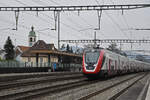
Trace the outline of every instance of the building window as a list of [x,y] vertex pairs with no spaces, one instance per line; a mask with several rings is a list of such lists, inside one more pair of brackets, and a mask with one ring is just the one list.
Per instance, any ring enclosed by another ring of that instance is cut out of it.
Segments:
[[29,56],[28,58],[28,62],[31,62],[31,58]]
[[30,38],[30,42],[32,42],[32,38]]
[[40,63],[43,63],[43,59],[44,58],[40,57]]

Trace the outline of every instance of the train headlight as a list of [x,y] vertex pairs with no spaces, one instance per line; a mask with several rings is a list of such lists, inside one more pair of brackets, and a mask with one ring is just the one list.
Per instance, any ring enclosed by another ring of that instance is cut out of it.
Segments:
[[92,65],[95,67],[96,67],[97,64]]
[[87,66],[86,62],[85,65],[86,66]]

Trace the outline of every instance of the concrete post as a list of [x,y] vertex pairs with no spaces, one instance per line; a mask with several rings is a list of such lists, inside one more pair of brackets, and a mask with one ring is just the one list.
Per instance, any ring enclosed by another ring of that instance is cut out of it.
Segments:
[[39,55],[40,54],[36,53],[36,65],[38,68],[38,62],[39,64],[38,58],[39,60]]

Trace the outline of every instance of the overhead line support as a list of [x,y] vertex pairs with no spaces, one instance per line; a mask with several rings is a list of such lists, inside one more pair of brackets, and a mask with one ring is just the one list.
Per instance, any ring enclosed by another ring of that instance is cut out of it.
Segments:
[[59,40],[62,42],[75,43],[150,43],[150,40],[140,40],[126,39],[104,39],[102,40],[96,39],[92,40]]
[[19,11],[15,11],[15,14],[16,26],[15,30],[17,31],[18,29],[18,23],[19,15]]
[[98,30],[100,30],[100,25],[102,13],[102,10],[98,10],[97,12],[98,16]]
[[127,10],[132,9],[143,8],[150,7],[150,4],[132,4],[128,5],[96,5],[80,6],[32,6],[16,7],[0,7],[0,11],[80,11],[95,10]]
[[60,11],[57,11],[58,17],[58,50],[60,50]]

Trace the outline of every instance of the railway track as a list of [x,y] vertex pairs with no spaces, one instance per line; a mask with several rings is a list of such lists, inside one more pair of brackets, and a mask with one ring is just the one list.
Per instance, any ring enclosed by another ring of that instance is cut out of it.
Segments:
[[55,76],[49,76],[37,78],[35,78],[23,79],[19,80],[15,81],[17,80],[9,82],[5,83],[7,82],[0,83],[0,92],[4,90],[5,89],[19,87],[31,85],[33,85],[49,82],[54,82],[66,80],[73,79],[80,79],[85,77],[81,74],[74,74],[76,75],[72,74],[74,75],[69,75]]
[[36,77],[32,77],[32,75],[27,78],[22,77],[24,78],[22,79],[17,76],[17,80],[16,78],[12,81],[4,81],[0,82],[0,100],[18,100],[22,99],[31,98],[35,96],[38,96],[39,94],[43,95],[49,92],[53,92],[57,90],[58,87],[60,91],[61,90],[60,87],[65,86],[73,86],[70,84],[78,85],[84,81],[86,78],[82,75],[84,74],[78,73],[56,73],[52,74],[52,72],[49,76],[49,74],[39,75]]
[[[49,96],[49,94],[42,97],[34,98],[31,99],[34,100],[77,100],[85,96],[88,96],[86,95],[94,92],[99,89],[103,89],[107,87],[113,85],[111,84],[115,84],[121,81],[132,78],[137,76],[139,74],[131,74],[129,75],[120,76],[116,77],[107,79],[97,80],[97,82],[95,82],[81,86],[73,88],[67,89],[64,91],[60,91],[59,93],[51,94]],[[99,98],[96,100],[103,100],[105,99],[101,99]],[[91,99],[94,100],[96,99]],[[107,100],[106,98],[105,100]]]
[[35,89],[27,91],[15,93],[6,95],[0,96],[0,99],[7,100],[26,100],[37,97],[42,96],[49,94],[52,94],[57,93],[63,91],[65,91],[67,89],[71,89],[85,85],[91,84],[97,81],[92,81],[90,82],[85,79],[77,81],[74,82],[71,82],[63,84],[56,85],[54,86],[50,86],[42,88]]
[[[109,80],[99,80],[89,81],[85,78],[79,75],[74,76],[74,79],[71,75],[70,77],[66,75],[67,77],[64,78],[60,76],[56,79],[55,78],[57,77],[53,77],[52,80],[46,81],[48,79],[45,79],[45,82],[39,81],[36,84],[36,81],[32,83],[33,82],[21,85],[19,82],[20,86],[15,88],[17,92],[10,93],[6,93],[6,94],[1,93],[3,90],[1,92],[0,90],[0,99],[5,100],[28,100],[32,99],[37,100],[44,100],[42,99],[38,99],[48,96],[52,96],[58,94],[62,92],[69,91],[71,91],[78,88],[89,86],[93,84],[100,84],[105,82],[113,83]],[[126,77],[126,78],[121,80],[121,81],[114,83],[116,84],[110,85],[100,90],[90,93],[87,95],[83,95],[79,97],[73,99],[85,100],[90,99],[97,95],[101,94],[110,89],[124,83],[129,81],[133,79],[135,79],[135,83],[131,83],[133,84],[127,87],[129,88],[130,87],[134,84],[139,80],[146,76],[146,74],[140,73],[142,74],[128,75],[131,77]],[[113,100],[123,93],[126,90],[123,90],[121,91],[110,98],[109,100]],[[13,84],[11,87],[7,87],[6,90],[10,90],[7,88],[14,88]],[[39,88],[37,84],[41,85]],[[36,88],[29,88],[33,86]],[[20,91],[17,89],[22,88]],[[51,99],[47,99],[45,100],[49,100]],[[68,100],[70,99],[65,99]],[[123,77],[122,75],[121,77]],[[114,79],[113,81],[115,81]],[[17,86],[16,84],[15,86]],[[22,90],[23,88],[23,92]],[[26,89],[27,88],[29,89]],[[4,90],[5,91],[5,88]]]
[[[78,100],[89,100],[87,99],[91,100],[89,99],[94,100],[105,100],[104,98],[101,97],[104,96],[106,93],[106,91],[110,91],[108,92],[113,91],[111,89],[116,87],[124,83],[128,83],[130,81],[134,79],[135,80],[128,85],[128,86],[121,90],[117,93],[110,97],[106,97],[108,98],[106,100],[111,100],[115,100],[117,98],[126,91],[129,89],[127,88],[129,88],[139,81],[140,80],[144,78],[146,76],[147,76],[148,73],[144,74],[142,72],[142,74],[134,76],[125,80],[119,82],[109,86],[103,89],[98,90],[94,92],[88,94],[88,95],[80,97]],[[96,96],[98,97],[95,97]]]

